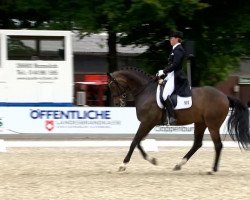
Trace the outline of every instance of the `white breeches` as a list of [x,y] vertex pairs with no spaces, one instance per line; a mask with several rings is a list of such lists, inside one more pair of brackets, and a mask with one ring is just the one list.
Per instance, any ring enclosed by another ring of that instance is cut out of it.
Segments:
[[171,95],[173,93],[175,84],[174,81],[174,76],[175,78],[174,73],[174,71],[173,71],[167,75],[164,80],[166,80],[167,81],[165,86],[164,88],[163,95],[163,99],[166,100],[167,98],[167,96]]
[[[168,82],[165,85],[163,93],[163,99],[166,100],[167,98],[167,96],[171,95],[173,93],[175,84],[174,83],[174,71],[170,73],[165,77],[164,81],[165,80]],[[162,106],[159,107],[163,108],[163,105],[162,105],[159,97],[160,95],[160,85],[158,85],[156,95],[157,99],[156,97],[157,103],[157,104]]]

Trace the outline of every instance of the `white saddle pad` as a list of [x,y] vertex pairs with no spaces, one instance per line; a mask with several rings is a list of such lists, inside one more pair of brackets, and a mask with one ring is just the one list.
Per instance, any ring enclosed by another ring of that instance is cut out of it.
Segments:
[[[183,97],[177,96],[177,104],[175,108],[174,108],[175,110],[182,109],[190,108],[192,105],[192,97]],[[160,96],[156,95],[156,97],[157,103],[160,108],[164,108],[164,105],[161,103]],[[160,94],[160,92],[158,90],[160,90],[160,89],[159,85],[157,88],[157,92],[156,94]],[[165,98],[164,100],[166,100]]]

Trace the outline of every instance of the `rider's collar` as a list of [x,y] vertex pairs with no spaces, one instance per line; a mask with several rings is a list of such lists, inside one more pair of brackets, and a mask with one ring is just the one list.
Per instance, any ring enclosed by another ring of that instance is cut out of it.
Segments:
[[181,44],[179,43],[178,43],[173,46],[173,50],[179,45]]

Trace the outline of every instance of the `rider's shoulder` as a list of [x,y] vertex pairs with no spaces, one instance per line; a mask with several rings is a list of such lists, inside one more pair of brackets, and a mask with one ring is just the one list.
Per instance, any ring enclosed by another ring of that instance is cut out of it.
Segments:
[[178,45],[177,47],[176,45],[176,49],[175,47],[174,52],[178,52],[185,53],[185,50],[182,45]]

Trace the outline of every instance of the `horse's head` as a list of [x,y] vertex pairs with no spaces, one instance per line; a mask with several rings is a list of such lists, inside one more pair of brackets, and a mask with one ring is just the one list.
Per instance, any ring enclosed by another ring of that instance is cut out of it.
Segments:
[[[113,102],[112,102],[114,106],[125,106],[126,102],[129,97],[129,100],[134,100],[142,95],[146,88],[153,83],[154,83],[154,79],[150,76],[140,69],[134,68],[126,68],[115,72],[111,74],[107,73],[108,79],[108,83],[111,93],[111,95]],[[156,90],[155,88],[151,87],[152,92],[153,94]],[[155,86],[156,88],[156,83]]]
[[108,85],[110,89],[112,99],[112,103],[114,106],[118,106],[122,107],[126,106],[127,94],[129,88],[128,87],[125,79],[122,79],[122,77],[114,73],[114,74],[107,73],[108,79]]

